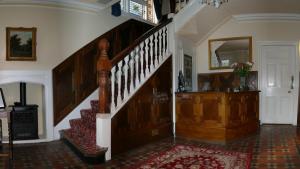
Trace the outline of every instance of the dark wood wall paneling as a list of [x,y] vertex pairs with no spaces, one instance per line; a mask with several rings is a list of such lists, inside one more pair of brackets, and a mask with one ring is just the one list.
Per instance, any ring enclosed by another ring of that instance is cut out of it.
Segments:
[[96,66],[99,55],[97,46],[100,39],[105,38],[109,40],[110,44],[110,49],[108,53],[111,59],[119,53],[124,49],[136,39],[153,27],[145,23],[133,20],[130,20],[107,32],[94,40],[76,52],[61,63],[53,69],[53,80],[54,114],[54,124],[57,124],[98,87],[97,82],[97,70]]
[[159,69],[141,88],[112,119],[112,156],[129,150],[133,148],[162,138],[167,137],[172,135],[172,94],[171,90],[172,86],[172,62],[170,57]]
[[[227,91],[229,87],[232,90],[239,87],[239,83],[240,79],[239,79],[238,75],[232,72],[219,72],[217,73],[210,73],[198,74],[198,91]],[[258,88],[258,72],[256,71],[251,71],[249,75],[246,80],[246,83],[249,88],[249,90],[257,90]]]

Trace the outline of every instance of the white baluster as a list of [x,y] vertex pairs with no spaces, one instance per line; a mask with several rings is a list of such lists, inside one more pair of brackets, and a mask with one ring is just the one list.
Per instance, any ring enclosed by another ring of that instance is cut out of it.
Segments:
[[136,88],[139,84],[139,47],[136,47],[135,52],[136,50],[135,55],[135,67],[136,67],[135,71],[136,73],[135,72],[136,77],[135,75],[135,80]]
[[162,53],[164,59],[166,56],[166,27],[167,26],[163,27],[163,36],[162,34],[163,38],[163,46],[162,48],[163,54]]
[[114,66],[111,70],[111,112],[114,111],[116,106],[115,105],[115,73],[116,67]]
[[154,63],[153,56],[153,35],[151,35],[150,38],[150,71],[151,73],[154,69],[154,66],[153,61]]
[[169,31],[168,33],[169,30],[167,26],[166,29],[166,36],[167,42],[166,40],[167,46],[166,52],[167,54],[165,55],[169,56],[170,53],[169,48],[170,47],[169,44]]
[[158,32],[155,32],[154,36],[155,36],[154,42],[155,44],[154,58],[155,60],[155,69],[158,65],[158,42],[157,44],[158,40]]
[[148,59],[149,61],[149,55],[148,50],[149,52],[149,45],[148,47],[149,43],[149,38],[147,38],[145,42],[146,43],[145,46],[145,56],[146,60],[145,73],[147,78],[150,72],[149,69],[150,69]]
[[133,75],[134,73],[134,51],[131,52],[130,62],[129,60],[130,64],[130,80],[131,78],[130,83],[130,89],[129,94],[131,94],[133,92],[134,88],[134,79],[133,81],[134,77]]
[[117,102],[117,106],[118,106],[122,103],[121,90],[121,86],[122,72],[122,62],[121,60],[118,64],[117,78],[118,82],[118,91]]
[[128,85],[127,87],[128,81],[128,67],[129,55],[127,55],[124,60],[125,60],[125,63],[123,67],[123,71],[125,75],[125,79],[124,92],[124,99],[127,98],[129,93],[128,92]]
[[140,47],[140,60],[141,66],[140,70],[141,70],[140,80],[142,83],[145,77],[144,70],[144,42],[141,42]]
[[159,49],[158,47],[159,51],[158,62],[161,63],[162,59],[162,29],[160,29],[158,34],[159,38]]

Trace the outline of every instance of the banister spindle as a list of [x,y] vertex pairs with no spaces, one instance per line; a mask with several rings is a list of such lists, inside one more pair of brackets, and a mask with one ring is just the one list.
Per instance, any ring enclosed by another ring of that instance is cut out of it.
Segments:
[[140,71],[141,71],[140,80],[141,82],[144,81],[145,77],[144,70],[144,42],[141,42],[140,47],[140,64],[141,62]]
[[129,56],[128,54],[125,58],[125,63],[124,64],[123,71],[125,75],[125,79],[124,92],[124,98],[127,98],[129,93],[128,92],[128,66]]
[[111,111],[114,111],[116,106],[115,103],[115,78],[116,66],[114,66],[111,70]]
[[157,68],[158,64],[158,32],[155,32],[154,36],[155,36],[154,40],[155,46],[155,50],[154,54],[155,60],[155,68]]
[[130,64],[130,89],[129,93],[131,94],[133,92],[134,88],[134,74],[133,76],[134,70],[134,51],[132,51],[130,55],[131,57],[130,58],[130,62],[129,60]]
[[104,38],[105,39],[101,39],[98,44],[98,50],[100,51],[100,55],[98,60],[97,63],[98,80],[99,84],[99,113],[110,113],[110,106],[109,101],[110,95],[109,97],[110,91],[109,91],[110,86],[110,82],[109,74],[112,67],[112,65],[108,57],[107,52],[109,49],[109,44],[108,40]]
[[162,59],[162,29],[160,29],[158,34],[159,38],[159,51],[158,62],[161,63]]
[[122,99],[121,94],[122,96],[121,91],[121,86],[122,72],[122,62],[121,60],[118,64],[117,78],[118,82],[118,91],[117,102],[117,106],[118,106],[122,103]]
[[150,38],[150,71],[151,73],[154,69],[154,66],[153,61],[154,63],[153,56],[153,35],[151,35]]
[[137,46],[135,50],[136,51],[135,54],[135,68],[136,66],[135,71],[135,75],[136,75],[135,79],[135,83],[136,87],[135,85],[136,88],[139,84],[139,47]]
[[149,39],[148,37],[145,41],[146,45],[145,43],[145,55],[146,61],[145,72],[146,76],[148,76],[150,72],[149,69],[150,71],[149,61],[148,63],[149,57],[149,45],[148,47],[149,43]]
[[170,28],[166,27],[166,45],[167,43],[166,47],[167,45],[166,53],[167,57],[170,53],[169,48],[169,29]]
[[162,48],[163,54],[162,53],[164,59],[166,56],[166,26],[164,26],[163,29],[163,36],[162,34],[163,38],[163,46]]

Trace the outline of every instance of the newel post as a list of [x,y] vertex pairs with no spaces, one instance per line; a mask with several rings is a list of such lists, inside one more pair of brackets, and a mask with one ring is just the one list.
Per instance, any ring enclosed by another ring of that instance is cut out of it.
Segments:
[[109,44],[108,40],[104,38],[105,39],[101,39],[98,44],[98,50],[100,51],[100,55],[98,60],[97,63],[98,80],[99,84],[99,113],[110,113],[110,80],[109,76],[112,66],[112,65],[108,57],[107,53],[109,49]]

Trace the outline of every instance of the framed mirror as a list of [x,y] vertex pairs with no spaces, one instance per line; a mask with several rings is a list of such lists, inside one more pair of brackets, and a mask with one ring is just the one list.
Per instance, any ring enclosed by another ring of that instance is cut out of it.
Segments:
[[231,37],[233,38],[212,39],[208,41],[209,49],[209,68],[210,70],[217,69],[231,69],[231,65],[236,62],[241,63],[246,63],[247,61],[252,62],[252,37]]

